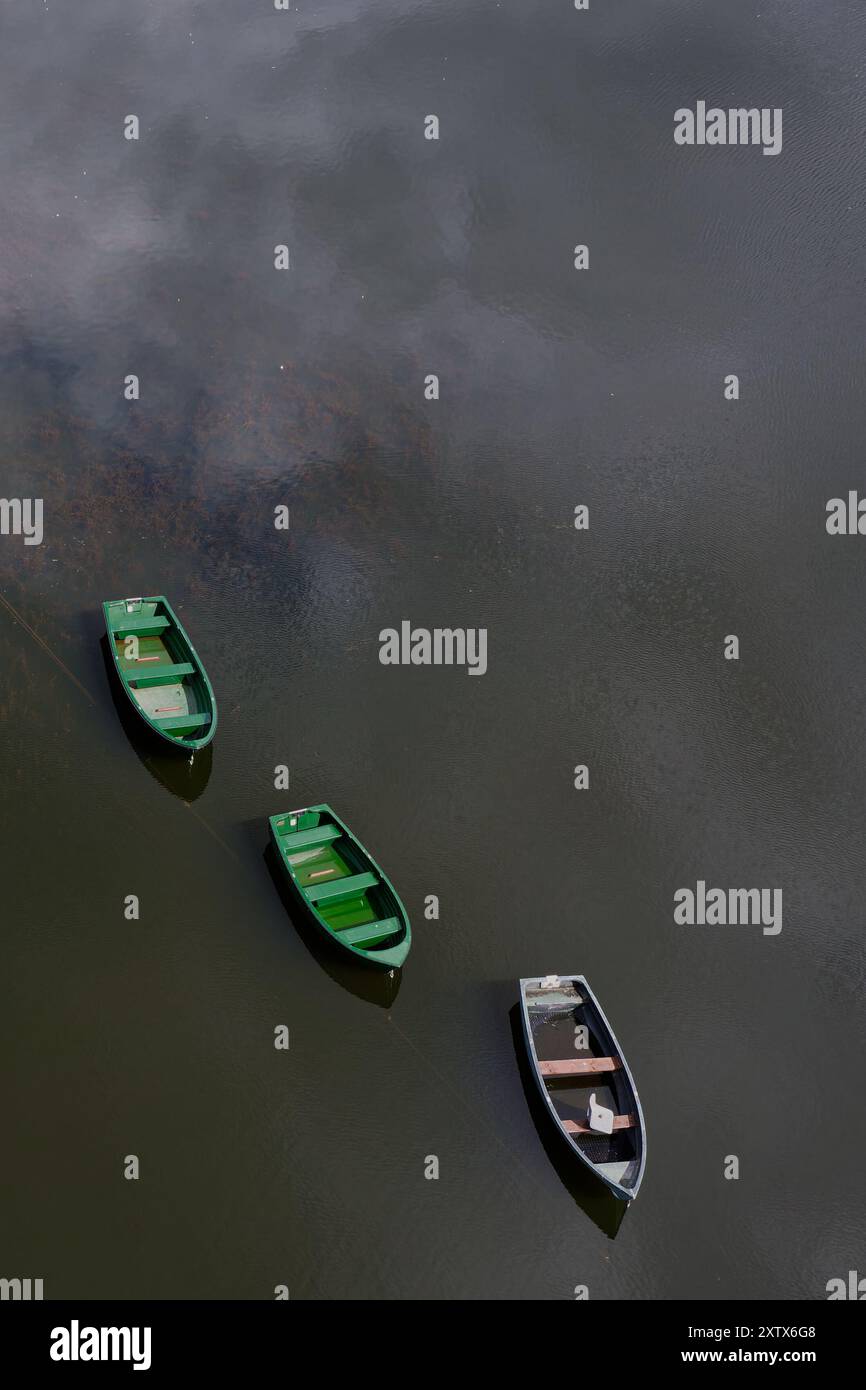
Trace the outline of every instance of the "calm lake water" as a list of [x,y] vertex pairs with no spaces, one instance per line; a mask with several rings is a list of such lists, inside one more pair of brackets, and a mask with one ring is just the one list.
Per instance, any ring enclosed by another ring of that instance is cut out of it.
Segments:
[[[826,500],[865,486],[863,5],[799,0],[628,0],[592,6],[327,0],[277,14],[267,0],[152,0],[146,5],[9,6],[0,81],[0,441],[3,496],[44,499],[44,543],[0,535],[0,683],[4,924],[2,1276],[43,1277],[46,1297],[267,1298],[283,1283],[294,1298],[569,1299],[584,1284],[591,1298],[824,1298],[827,1280],[864,1267],[863,1120],[866,719],[866,539],[826,535]],[[573,1169],[531,1098],[514,1012],[520,975],[586,973],[618,1034],[639,1085],[649,1133],[644,1188],[625,1219]],[[391,875],[413,918],[414,946],[396,990],[321,953],[290,917],[266,856],[268,814],[323,799],[334,806]],[[167,593],[208,667],[221,709],[216,743],[191,769],[151,750],[121,716],[101,645],[103,598]],[[673,113],[698,101],[784,109],[784,151],[675,146]],[[380,665],[378,632],[401,622],[488,629],[488,673]],[[784,890],[783,930],[674,924],[674,892],[697,883]],[[741,400],[722,398],[726,374],[740,374]],[[125,895],[140,896],[141,921],[124,920]],[[589,272],[572,268],[576,244],[590,246]],[[288,535],[272,526],[278,504],[292,509]],[[289,246],[291,270],[274,270],[275,245]],[[127,1154],[140,1157],[140,1181],[123,1180]],[[723,660],[726,635],[739,636],[740,661]],[[273,790],[278,764],[290,767],[290,792]],[[123,399],[126,374],[140,377],[140,400]],[[122,138],[126,115],[139,115],[140,140]],[[588,532],[572,525],[577,504],[591,508]],[[290,1027],[290,1051],[273,1048],[277,1025]],[[439,116],[439,142],[423,139],[427,115]]]

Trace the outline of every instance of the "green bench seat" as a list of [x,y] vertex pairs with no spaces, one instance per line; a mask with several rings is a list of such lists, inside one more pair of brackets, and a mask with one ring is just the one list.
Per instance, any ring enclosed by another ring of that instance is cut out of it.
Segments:
[[378,882],[377,876],[370,871],[317,884],[305,885],[304,891],[309,901],[315,903],[333,902],[360,895],[368,889],[374,887]]
[[287,853],[291,853],[296,850],[329,843],[338,838],[342,833],[340,828],[332,824],[325,824],[302,831],[283,831],[278,824],[277,828]]
[[396,917],[364,924],[339,931],[339,940],[361,949],[365,949],[378,943],[400,930],[402,925],[401,920]]
[[155,665],[145,668],[125,671],[126,679],[138,689],[150,688],[166,684],[176,683],[185,677],[194,674],[196,668],[190,663],[169,664]]
[[171,625],[167,618],[153,616],[141,618],[124,617],[113,627],[112,632],[115,637],[157,635],[161,633]]
[[211,723],[211,715],[207,713],[189,713],[164,716],[154,714],[150,716],[155,724],[161,729],[169,730],[198,728]]

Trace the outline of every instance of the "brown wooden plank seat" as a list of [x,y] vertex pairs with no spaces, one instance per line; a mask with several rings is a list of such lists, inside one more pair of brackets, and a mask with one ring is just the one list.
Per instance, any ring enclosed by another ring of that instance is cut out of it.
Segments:
[[598,1058],[597,1057],[538,1062],[541,1076],[551,1078],[589,1076],[621,1069],[622,1064],[619,1058],[615,1057]]
[[[613,1119],[613,1132],[634,1128],[637,1124],[636,1115],[616,1115]],[[597,1132],[591,1129],[588,1124],[583,1124],[570,1120],[561,1120],[562,1126],[568,1134],[593,1134]]]
[[333,902],[361,895],[369,888],[376,886],[378,879],[374,873],[365,872],[317,884],[308,884],[304,890],[308,900],[314,903]]
[[191,663],[175,663],[155,666],[143,671],[136,670],[131,673],[126,673],[129,683],[139,689],[154,687],[166,684],[177,683],[185,677],[194,674],[195,668]]
[[285,821],[286,830],[278,823],[278,830],[288,853],[305,848],[327,844],[338,838],[342,833],[340,828],[332,824],[325,824],[302,831],[293,831],[289,828],[289,822]]

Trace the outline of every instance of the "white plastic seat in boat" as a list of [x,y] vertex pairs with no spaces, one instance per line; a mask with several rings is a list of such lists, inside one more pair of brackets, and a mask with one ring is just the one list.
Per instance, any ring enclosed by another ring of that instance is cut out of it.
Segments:
[[609,1135],[613,1133],[614,1125],[614,1111],[597,1103],[596,1094],[592,1093],[589,1098],[588,1119],[589,1128],[595,1132]]

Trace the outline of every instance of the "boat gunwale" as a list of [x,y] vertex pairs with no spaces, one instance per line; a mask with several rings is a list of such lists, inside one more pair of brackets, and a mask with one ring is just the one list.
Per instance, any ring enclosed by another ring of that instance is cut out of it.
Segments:
[[646,1159],[646,1125],[638,1091],[629,1064],[603,1009],[584,975],[559,974],[558,979],[578,986],[585,994],[607,1033],[632,1094],[640,1141],[639,1165],[634,1184],[629,1188],[605,1175],[580,1149],[574,1137],[565,1130],[540,1071],[540,1067],[529,1018],[528,987],[540,985],[545,976],[520,978],[519,984],[522,1024],[530,1056],[531,1065],[536,1084],[561,1136],[584,1165],[619,1198],[629,1203],[636,1199],[643,1179]]
[[197,738],[183,738],[161,728],[144,709],[136,699],[118,659],[115,633],[117,629],[112,627],[108,610],[114,605],[128,603],[130,599],[124,598],[103,601],[102,605],[107,637],[115,669],[123,689],[131,705],[150,731],[173,748],[196,752],[207,746],[214,739],[218,722],[217,701],[206,669],[184,626],[165,595],[136,596],[136,602],[162,604],[171,626],[165,631],[173,631],[179,634],[189,653],[191,662],[202,681],[209,701],[211,718],[205,735]]
[[[327,938],[341,950],[381,969],[400,969],[408,955],[412,939],[410,919],[402,899],[390,879],[356,835],[326,802],[288,810],[269,817],[271,837],[278,852],[284,873],[301,903]],[[276,821],[284,822],[290,816],[326,812],[350,843],[354,845],[393,897],[397,911],[403,930],[397,941],[380,951],[362,949],[340,939],[340,933],[334,930],[306,895],[281,849],[280,840],[286,838],[278,833]],[[387,959],[391,953],[400,951],[405,946],[405,950],[399,962]]]

